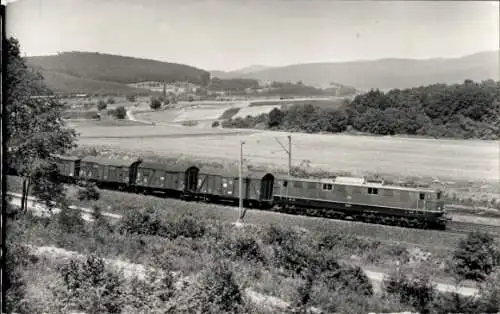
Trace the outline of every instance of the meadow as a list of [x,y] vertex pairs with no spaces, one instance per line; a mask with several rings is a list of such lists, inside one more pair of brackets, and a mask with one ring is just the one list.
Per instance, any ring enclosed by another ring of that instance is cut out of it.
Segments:
[[[442,181],[460,181],[499,182],[499,147],[495,141],[476,141],[444,140],[392,137],[359,136],[342,134],[338,135],[305,134],[293,133],[292,138],[292,158],[294,166],[301,166],[319,169],[330,172],[346,172],[356,175],[362,175],[367,173],[405,177],[413,176]],[[244,156],[246,163],[261,165],[287,167],[287,156],[275,140],[275,137],[285,142],[287,133],[267,131],[244,130],[242,134],[240,130],[195,130],[165,126],[137,126],[124,128],[118,127],[99,128],[90,123],[78,125],[76,130],[81,133],[79,145],[103,145],[126,151],[150,151],[162,156],[195,156],[215,160],[237,161],[239,157],[239,149],[240,141],[245,141]],[[198,137],[192,135],[212,133],[218,135]],[[240,134],[242,136],[226,136]]]
[[[187,313],[193,310],[180,310],[178,306],[213,306],[212,313],[252,313],[293,312],[303,307],[314,307],[329,312],[356,313],[398,311],[431,308],[441,311],[460,304],[462,310],[471,304],[469,298],[442,295],[430,286],[429,279],[454,285],[455,281],[445,269],[447,261],[451,263],[450,254],[463,236],[450,234],[445,237],[426,232],[424,236],[392,229],[331,222],[309,218],[291,216],[274,219],[275,213],[248,211],[244,226],[237,228],[233,224],[237,213],[227,207],[167,200],[100,190],[101,196],[98,201],[82,201],[81,205],[101,207],[102,211],[120,212],[124,217],[113,225],[98,215],[94,215],[95,223],[84,224],[73,211],[63,211],[52,219],[36,218],[28,214],[9,221],[10,241],[17,243],[17,248],[27,245],[50,253],[36,257],[25,252],[15,270],[22,285],[17,286],[21,305],[33,312],[67,312],[71,310],[93,313],[96,307],[120,307],[122,313],[153,311],[157,308],[170,309],[167,313]],[[387,271],[396,282],[408,283],[429,292],[431,296],[422,303],[415,303],[404,298],[405,288],[389,289],[395,284],[386,282],[376,288],[362,271],[367,269]],[[272,310],[248,296],[257,294],[263,296],[259,299],[278,298],[273,303],[287,302],[291,307]],[[493,290],[482,290],[485,295],[481,302],[490,302],[499,288],[493,285]],[[84,255],[80,258],[71,258],[71,262],[61,256],[62,249]],[[173,274],[168,278],[162,277],[150,267]],[[139,268],[146,273],[144,279],[137,281],[129,277],[139,276]],[[129,276],[109,267],[121,264]],[[474,287],[473,281],[461,281],[462,285]],[[167,292],[169,297],[159,298],[159,294]],[[106,266],[102,268],[102,258],[107,259]],[[496,284],[493,277],[486,282]]]

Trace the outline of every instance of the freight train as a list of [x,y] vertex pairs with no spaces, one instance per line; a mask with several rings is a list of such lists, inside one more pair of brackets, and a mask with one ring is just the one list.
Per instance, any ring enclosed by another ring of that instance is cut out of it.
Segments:
[[[243,174],[243,205],[248,208],[258,208],[294,214],[311,215],[332,218],[398,225],[409,227],[436,229],[445,229],[448,220],[441,197],[441,191],[430,189],[405,187],[389,185],[379,181],[375,182],[363,178],[337,177],[333,179],[308,179],[289,176],[277,176],[272,173],[245,170]],[[220,169],[183,163],[169,165],[138,159],[128,160],[103,158],[90,156],[82,157],[57,156],[57,165],[62,180],[69,183],[75,183],[82,180],[96,183],[97,187],[138,193],[162,195],[180,198],[189,201],[238,204],[240,192],[238,171]]]

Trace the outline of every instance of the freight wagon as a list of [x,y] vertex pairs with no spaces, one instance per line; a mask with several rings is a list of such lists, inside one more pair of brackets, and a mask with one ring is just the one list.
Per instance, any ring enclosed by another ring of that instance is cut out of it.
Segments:
[[[245,207],[272,209],[283,212],[382,223],[401,224],[406,226],[432,228],[444,228],[447,220],[440,191],[429,189],[404,187],[387,185],[382,182],[371,182],[363,178],[337,177],[333,179],[307,179],[288,176],[276,176],[271,173],[245,170],[243,174],[243,202]],[[185,163],[169,165],[136,159],[130,160],[122,160],[92,157],[59,157],[57,164],[61,175],[67,182],[75,182],[79,180],[86,180],[94,182],[100,187],[148,194],[159,193],[187,200],[199,200],[207,202],[219,202],[238,204],[240,194],[239,187],[239,172],[234,170],[222,170],[211,167],[200,167]]]

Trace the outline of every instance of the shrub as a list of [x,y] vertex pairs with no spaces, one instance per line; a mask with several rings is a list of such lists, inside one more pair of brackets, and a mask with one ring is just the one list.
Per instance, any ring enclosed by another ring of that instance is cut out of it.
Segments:
[[500,265],[500,252],[495,244],[494,238],[488,234],[477,232],[469,233],[467,237],[460,241],[453,255],[453,271],[460,276],[466,279],[483,280],[493,271],[496,266]]
[[170,239],[174,239],[178,237],[193,238],[193,239],[202,237],[205,233],[206,230],[205,225],[190,215],[186,214],[173,220],[166,223],[166,228],[163,229],[163,235]]
[[386,292],[391,294],[399,296],[401,303],[406,304],[411,306],[421,313],[429,313],[432,306],[432,302],[434,301],[435,289],[428,277],[424,275],[415,275],[410,278],[399,272],[397,272],[390,275],[388,279],[384,282]]
[[225,255],[232,257],[231,258],[249,261],[258,262],[265,262],[265,258],[261,249],[258,243],[254,237],[245,234],[243,235],[237,235],[233,238],[225,239],[222,244],[224,250]]
[[109,97],[107,100],[107,104],[114,104],[115,103],[115,99],[113,97]]
[[67,208],[62,208],[60,212],[57,216],[57,220],[60,230],[65,233],[77,233],[85,231],[85,223],[81,215],[81,211],[72,209],[65,207]]
[[219,121],[214,121],[211,126],[212,128],[219,127],[220,124]]
[[126,109],[122,106],[120,106],[116,108],[114,112],[114,116],[118,119],[125,119],[126,115]]
[[[243,302],[242,294],[238,285],[235,280],[234,275],[228,264],[223,262],[217,262],[207,270],[201,280],[201,285],[203,293],[203,308],[207,309],[208,308],[217,309],[223,312],[233,313],[238,312]],[[205,310],[202,312],[209,312]]]
[[30,313],[30,304],[27,303],[26,298],[26,282],[22,275],[23,269],[30,263],[38,262],[38,258],[30,253],[29,248],[25,246],[13,243],[8,243],[5,258],[5,263],[3,266],[3,276],[2,289],[5,294],[5,298],[3,299],[7,313]]
[[121,219],[120,226],[121,231],[129,234],[152,235],[156,235],[162,232],[162,224],[157,214],[153,208],[149,208],[144,212],[135,209],[133,210],[127,210],[125,216]]
[[103,100],[99,100],[98,102],[97,109],[101,111],[101,110],[105,110],[107,107],[107,103]]
[[87,200],[97,200],[100,198],[100,194],[95,183],[91,182],[84,182],[80,184],[82,188],[78,190],[77,195],[78,200],[82,201]]
[[369,279],[360,267],[356,266],[342,265],[338,269],[334,270],[326,270],[321,274],[321,278],[329,290],[333,291],[340,290],[348,290],[354,292],[359,295],[369,296],[373,294],[373,287]]
[[147,267],[144,279],[133,278],[129,284],[127,284],[126,296],[129,307],[126,312],[145,313],[156,313],[158,312],[169,313],[168,309],[171,307],[170,301],[175,291],[174,280],[170,272],[160,271]]
[[297,238],[292,237],[283,240],[279,245],[274,245],[274,259],[275,267],[279,268],[281,267],[285,270],[289,272],[293,275],[300,274],[304,271],[308,269],[310,259],[309,257],[311,253],[309,253],[304,243]]
[[60,293],[66,307],[65,312],[73,310],[82,311],[89,313],[120,313],[123,301],[123,291],[122,284],[118,276],[105,268],[104,260],[94,255],[90,255],[83,261],[76,259],[71,260],[60,268],[60,272],[63,282],[63,289]]
[[150,108],[154,110],[158,110],[161,107],[162,103],[160,99],[152,97],[150,100]]

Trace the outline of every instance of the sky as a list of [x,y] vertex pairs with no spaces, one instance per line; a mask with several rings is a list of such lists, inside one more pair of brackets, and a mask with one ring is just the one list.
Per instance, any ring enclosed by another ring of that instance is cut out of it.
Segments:
[[495,1],[425,1],[421,2],[399,1],[269,0],[16,0],[7,4],[7,34],[18,38],[23,52],[28,56],[53,54],[65,51],[87,51],[116,54],[186,64],[208,70],[233,70],[252,65],[282,66],[291,64],[317,62],[334,62],[388,58],[419,58],[459,57],[481,51],[499,49],[499,3]]

